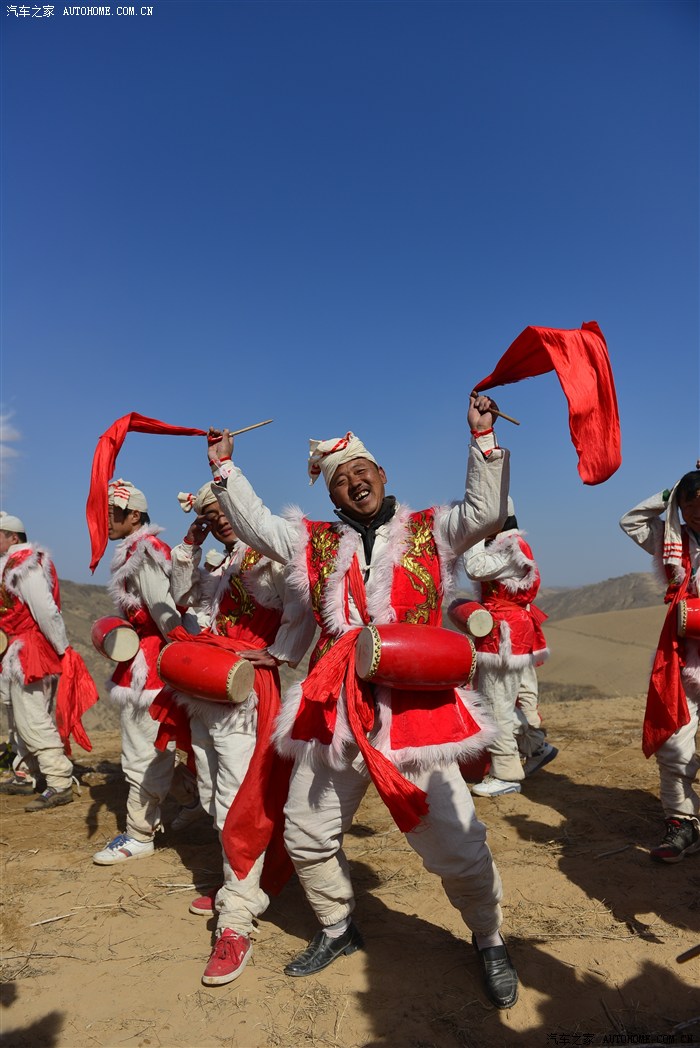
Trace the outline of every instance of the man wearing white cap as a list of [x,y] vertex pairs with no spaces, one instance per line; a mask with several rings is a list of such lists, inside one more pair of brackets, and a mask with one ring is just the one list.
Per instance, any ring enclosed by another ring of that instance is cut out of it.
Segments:
[[534,673],[534,667],[541,664],[549,654],[540,624],[546,617],[533,603],[540,587],[540,575],[531,549],[518,527],[513,503],[509,496],[507,518],[499,532],[474,545],[464,554],[463,561],[467,576],[478,585],[477,600],[493,615],[494,627],[489,634],[476,640],[478,673],[477,686],[489,705],[499,729],[498,735],[488,747],[491,760],[490,771],[481,782],[472,786],[472,793],[478,796],[492,797],[521,791],[521,780],[556,758],[558,750],[547,742],[541,727],[532,727],[517,705],[520,687],[526,673]]
[[55,569],[46,550],[35,544],[28,543],[24,523],[17,517],[0,511],[0,627],[9,643],[0,667],[0,695],[9,708],[11,732],[18,737],[20,753],[30,773],[29,780],[17,775],[9,782],[0,787],[0,791],[12,794],[34,793],[34,779],[40,773],[46,779],[46,790],[24,808],[31,812],[46,810],[72,802],[72,762],[66,755],[55,721],[55,701],[58,679],[62,671],[62,658],[69,645],[60,607],[59,585]]
[[355,902],[341,843],[371,779],[428,871],[438,874],[450,900],[470,928],[489,998],[500,1008],[508,1008],[517,1000],[517,976],[501,936],[501,882],[457,762],[482,749],[494,732],[475,695],[450,686],[426,703],[424,694],[365,685],[354,672],[354,644],[366,624],[408,623],[419,628],[440,626],[443,597],[452,580],[456,559],[473,543],[497,530],[506,515],[508,453],[497,446],[489,397],[471,397],[468,418],[473,435],[464,499],[454,506],[413,512],[385,493],[386,474],[355,434],[311,444],[309,471],[312,481],[322,474],[341,523],[311,522],[299,515],[282,518],[271,514],[230,459],[233,445],[228,432],[210,431],[209,458],[222,486],[219,501],[237,533],[257,549],[290,566],[288,577],[313,608],[321,634],[311,658],[309,677],[286,696],[274,736],[279,752],[296,758],[285,811],[285,843],[321,928],[307,948],[284,969],[289,976],[309,976],[364,945],[351,917]]
[[[150,523],[146,498],[131,482],[120,479],[109,483],[109,539],[118,542],[111,565],[109,592],[117,608],[129,621],[139,636],[139,651],[130,661],[119,664],[107,684],[111,700],[120,708],[122,743],[122,767],[128,786],[126,829],[92,857],[97,865],[110,865],[153,854],[154,836],[160,825],[160,807],[171,789],[175,764],[174,744],[163,752],[154,748],[159,726],[150,716],[149,707],[164,685],[157,674],[157,658],[170,631],[181,625],[181,619],[170,592],[171,557],[169,547],[158,536],[163,529]],[[182,782],[178,800],[188,804],[193,798]]]
[[677,863],[686,856],[700,852],[700,796],[697,785],[700,762],[697,739],[700,722],[700,497],[700,460],[695,470],[685,474],[673,487],[650,497],[626,513],[619,522],[624,532],[653,557],[657,568],[667,582],[666,602],[669,606],[651,674],[643,731],[643,750],[646,756],[655,755],[660,775],[660,798],[667,829],[660,844],[649,852],[655,862]]
[[[212,816],[221,839],[230,807],[244,784],[256,746],[260,753],[267,740],[258,737],[258,724],[271,724],[279,707],[279,665],[285,662],[295,667],[312,641],[316,623],[300,602],[289,602],[282,565],[259,555],[240,541],[220,508],[211,480],[195,495],[179,494],[181,508],[198,514],[183,543],[173,549],[172,594],[179,607],[193,608],[204,628],[198,639],[205,659],[207,647],[218,636],[227,647],[233,641],[238,652],[255,666],[254,688],[244,702],[232,705],[176,694],[177,701],[188,710],[201,802]],[[251,935],[255,921],[267,908],[269,897],[261,885],[265,853],[258,854],[245,876],[237,877],[223,849],[224,883],[216,892],[196,899],[190,906],[191,913],[217,917],[216,942],[201,981],[206,985],[224,985],[236,979],[243,971],[252,953]],[[210,573],[200,568],[201,546],[208,532],[225,546],[225,557]],[[266,787],[263,781],[259,795],[251,795],[251,806],[264,807]]]

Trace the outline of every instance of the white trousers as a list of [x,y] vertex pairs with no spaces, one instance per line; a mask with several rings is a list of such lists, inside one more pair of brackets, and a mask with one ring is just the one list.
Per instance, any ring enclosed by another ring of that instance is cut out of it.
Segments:
[[671,736],[655,754],[660,774],[660,797],[665,817],[674,816],[691,817],[700,820],[700,796],[694,786],[700,767],[700,753],[697,748],[697,736],[699,721],[699,701],[686,696],[691,721]]
[[527,759],[542,750],[546,741],[546,733],[542,728],[542,720],[539,710],[539,693],[537,673],[534,665],[530,663],[523,668],[518,691],[515,712],[518,723],[516,742],[521,758]]
[[175,747],[173,742],[166,751],[155,750],[155,742],[160,725],[151,718],[148,710],[140,710],[127,705],[121,707],[122,754],[121,763],[128,787],[126,822],[126,833],[142,842],[151,841],[160,825],[160,807],[170,790],[175,766]]
[[24,760],[33,776],[40,772],[45,776],[47,785],[57,790],[64,790],[70,786],[73,769],[72,761],[67,757],[55,723],[54,701],[58,678],[54,676],[48,676],[29,685],[12,679],[9,683],[9,697],[14,729],[24,745]]
[[[297,761],[293,770],[285,813],[285,843],[309,902],[323,927],[333,924],[350,915],[355,905],[348,864],[342,849],[342,842],[370,782],[361,757],[341,772],[325,767],[315,770],[306,762]],[[500,927],[502,916],[499,904],[502,896],[501,880],[486,842],[486,828],[476,817],[472,798],[456,764],[405,775],[426,792],[430,811],[417,830],[406,834],[407,841],[420,856],[426,869],[440,877],[449,901],[459,911],[468,927],[478,935],[490,935]]]
[[498,728],[498,735],[488,748],[491,759],[491,774],[500,779],[507,781],[519,781],[525,778],[515,733],[521,728],[516,711],[516,704],[522,675],[523,667],[511,668],[504,666],[493,667],[481,665],[478,670],[478,689],[489,709]]
[[[228,811],[246,775],[256,742],[255,713],[247,703],[233,709],[222,705],[220,715],[217,708],[220,704],[206,703],[201,710],[194,710],[191,702],[189,706],[192,741],[196,764],[201,805],[212,815],[220,840]],[[253,920],[267,909],[269,898],[259,886],[264,856],[259,857],[244,881],[237,878],[222,846],[224,882],[216,897],[217,930],[228,928],[247,936],[253,929]]]

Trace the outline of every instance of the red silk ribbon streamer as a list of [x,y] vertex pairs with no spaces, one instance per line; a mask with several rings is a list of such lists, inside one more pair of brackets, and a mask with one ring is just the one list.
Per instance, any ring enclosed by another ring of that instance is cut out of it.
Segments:
[[597,323],[593,321],[582,324],[581,329],[567,330],[529,326],[518,336],[498,362],[494,371],[474,387],[476,393],[555,370],[569,406],[569,425],[572,442],[578,454],[578,472],[585,484],[593,485],[605,482],[621,465],[621,439],[618,407],[613,375],[605,339]]
[[71,755],[70,736],[72,735],[76,743],[87,752],[92,750],[91,742],[81,722],[83,714],[99,700],[99,693],[83,659],[72,647],[67,647],[61,662],[61,672],[58,683],[56,697],[56,725],[67,755]]
[[372,728],[374,721],[374,706],[370,687],[355,674],[354,653],[360,628],[346,632],[319,661],[303,685],[303,695],[308,700],[323,703],[338,697],[344,683],[349,725],[373,782],[399,829],[404,833],[411,832],[428,812],[425,792],[405,778],[389,760],[371,745],[365,733]]
[[[684,581],[674,591],[661,633],[650,677],[643,728],[642,749],[647,758],[657,751],[678,729],[691,721],[681,675],[682,661],[676,623],[678,603],[686,596],[690,571],[686,570]],[[689,563],[686,535],[684,542],[683,560],[685,565]]]
[[128,432],[136,432],[165,435],[206,436],[207,432],[200,429],[175,426],[132,412],[116,420],[99,438],[93,458],[90,487],[86,507],[86,515],[91,544],[91,558],[90,569],[93,574],[106,549],[108,538],[108,485],[113,476],[117,457]]

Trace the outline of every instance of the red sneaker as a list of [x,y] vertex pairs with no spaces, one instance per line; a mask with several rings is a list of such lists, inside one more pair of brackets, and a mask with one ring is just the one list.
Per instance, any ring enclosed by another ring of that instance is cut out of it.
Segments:
[[202,983],[206,985],[223,985],[236,979],[242,972],[245,967],[252,952],[252,945],[250,940],[247,936],[241,935],[231,929],[226,928],[222,931],[215,944],[212,954],[202,977]]
[[220,887],[220,886],[206,893],[192,901],[189,907],[189,913],[210,917],[215,913],[215,899]]

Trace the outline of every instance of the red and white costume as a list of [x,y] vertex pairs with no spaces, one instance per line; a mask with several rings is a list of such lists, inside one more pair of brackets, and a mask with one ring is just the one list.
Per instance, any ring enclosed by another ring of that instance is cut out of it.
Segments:
[[[149,706],[164,686],[157,673],[157,659],[168,634],[182,622],[170,592],[171,557],[169,547],[157,536],[164,529],[151,524],[143,526],[119,542],[112,559],[109,592],[117,608],[130,622],[139,636],[139,652],[128,662],[119,664],[107,684],[110,697],[120,708],[122,740],[122,766],[129,788],[127,803],[126,833],[138,841],[151,841],[160,823],[160,807],[171,787],[175,765],[175,743],[163,751],[155,750],[155,742],[159,727],[149,714]],[[185,789],[181,801],[189,804],[193,798]]]
[[365,622],[411,621],[418,627],[440,622],[441,606],[456,558],[471,544],[492,531],[505,516],[507,488],[507,454],[486,437],[484,454],[475,443],[471,448],[465,496],[456,506],[414,513],[399,504],[388,520],[376,527],[371,557],[366,556],[361,534],[348,524],[310,522],[297,513],[284,519],[270,514],[239,469],[223,462],[218,470],[225,486],[218,498],[237,535],[275,559],[289,565],[290,582],[312,608],[323,633],[312,657],[312,671],[303,686],[293,688],[285,700],[274,738],[280,752],[296,757],[285,812],[285,842],[305,892],[321,924],[327,927],[345,919],[355,906],[341,841],[372,778],[427,869],[440,876],[449,898],[476,934],[492,934],[500,925],[501,882],[456,761],[490,739],[489,725],[476,696],[441,691],[432,706],[425,698],[385,688],[359,689],[354,673],[353,643]]
[[499,533],[493,540],[477,542],[464,556],[464,566],[468,577],[478,585],[476,599],[492,614],[495,628],[485,637],[476,639],[479,691],[488,703],[499,729],[498,736],[489,746],[492,776],[504,781],[521,781],[524,777],[521,756],[529,757],[543,746],[545,735],[539,728],[532,728],[517,706],[519,692],[525,672],[544,661],[549,654],[540,624],[546,617],[533,603],[540,587],[540,575],[530,547],[519,530],[515,529]]
[[58,680],[62,670],[62,658],[69,645],[60,608],[59,584],[54,566],[46,550],[35,544],[17,542],[0,559],[0,627],[7,635],[9,643],[0,667],[0,695],[9,708],[12,731],[19,736],[30,773],[35,777],[38,771],[44,775],[48,786],[60,791],[70,788],[73,769],[56,726],[55,702]]
[[[234,650],[247,651],[265,649],[279,661],[297,665],[313,639],[314,621],[301,605],[292,605],[287,598],[282,566],[262,557],[238,541],[211,573],[200,568],[201,548],[183,543],[173,549],[172,593],[177,605],[190,607],[210,624],[194,641],[199,644],[216,643],[217,638]],[[211,814],[221,839],[228,813],[244,782],[255,753],[259,765],[269,747],[270,728],[280,706],[279,671],[258,665],[253,690],[245,702],[235,705],[203,700],[176,693],[176,700],[188,710],[201,805]],[[243,863],[245,875],[237,877],[223,847],[224,882],[215,899],[218,932],[227,928],[249,937],[255,918],[263,914],[270,900],[260,884],[265,855],[252,847]],[[262,811],[267,791],[275,786],[261,777],[241,799]],[[247,823],[256,823],[256,812],[240,810],[241,835],[248,844]],[[265,737],[257,740],[259,719]],[[260,774],[256,765],[252,775]]]
[[678,638],[676,604],[682,597],[697,598],[699,594],[698,577],[700,570],[700,536],[678,522],[673,493],[659,492],[636,506],[621,518],[620,525],[627,535],[653,557],[657,571],[668,586],[665,600],[670,609],[660,639],[657,659],[678,677],[680,687],[671,686],[659,675],[659,687],[653,687],[657,666],[655,661],[645,715],[643,745],[646,756],[655,755],[660,773],[660,797],[665,816],[694,817],[700,824],[700,796],[695,786],[700,768],[700,754],[697,747],[697,735],[700,724],[700,641],[694,638]]

